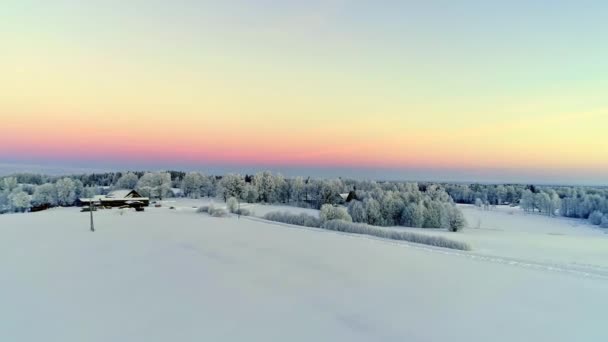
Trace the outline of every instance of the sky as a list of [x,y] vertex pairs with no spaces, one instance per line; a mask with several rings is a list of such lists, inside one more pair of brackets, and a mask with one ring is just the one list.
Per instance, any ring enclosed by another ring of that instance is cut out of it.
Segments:
[[608,12],[607,1],[266,1],[100,1],[56,1],[6,0],[0,6],[0,169],[31,167],[99,170],[160,168],[241,171],[268,169],[294,174],[314,173],[333,177],[341,173],[379,179],[439,180],[608,184]]

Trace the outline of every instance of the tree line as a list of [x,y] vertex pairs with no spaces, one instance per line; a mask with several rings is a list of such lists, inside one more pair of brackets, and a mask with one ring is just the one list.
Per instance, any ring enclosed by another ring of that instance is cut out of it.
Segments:
[[[109,173],[54,177],[43,175],[19,174],[3,178],[0,184],[0,210],[4,212],[16,212],[56,206],[70,206],[75,204],[79,198],[104,194],[115,189],[135,189],[143,196],[162,199],[176,194],[175,190],[179,189],[178,195],[192,198],[207,197],[217,197],[226,201],[231,198],[250,203],[274,203],[318,209],[328,206],[347,205],[344,210],[352,222],[383,226],[403,226],[437,228],[441,227],[459,229],[464,226],[464,218],[446,191],[437,185],[420,186],[415,183],[362,181],[335,179],[316,179],[300,177],[288,178],[266,171],[251,175],[228,174],[223,176],[207,175],[196,172],[174,172],[141,172]],[[345,203],[347,195],[351,197],[349,203]]]
[[444,184],[442,185],[454,200],[458,203],[474,204],[478,206],[509,205],[518,206],[526,212],[543,214],[549,216],[560,216],[572,218],[586,219],[592,224],[608,228],[608,187],[554,186],[514,185],[453,184]]
[[[247,174],[207,175],[197,172],[183,172],[179,171],[153,172],[138,171],[134,172],[115,172],[75,175],[63,177],[23,173],[0,178],[0,213],[26,211],[49,207],[74,205],[78,198],[99,195],[115,189],[137,189],[143,196],[160,199],[177,195],[193,198],[204,197],[218,197],[225,201],[232,197],[248,203],[275,203],[319,209],[325,204],[336,205],[345,203],[349,217],[355,222],[383,226],[401,225],[415,227],[444,227],[462,225],[463,218],[453,203],[473,204],[487,209],[497,205],[519,206],[523,210],[547,215],[586,219],[593,224],[608,227],[608,187],[545,186],[510,184],[495,185],[487,184],[416,183],[392,181],[365,181],[346,179],[317,179],[301,177],[288,178],[266,171],[251,175]],[[346,204],[344,194],[355,196]]]

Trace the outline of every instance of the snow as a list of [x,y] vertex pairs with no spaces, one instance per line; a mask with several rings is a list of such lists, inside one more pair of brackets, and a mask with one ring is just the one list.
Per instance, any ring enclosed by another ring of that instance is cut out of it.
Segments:
[[[96,233],[88,232],[89,213],[80,213],[77,208],[58,208],[37,213],[0,215],[0,341],[338,341],[515,341],[604,341],[606,337],[604,312],[608,304],[608,279],[596,274],[587,276],[558,268],[527,267],[524,263],[509,263],[490,252],[501,251],[499,243],[475,231],[493,232],[497,241],[506,236],[505,245],[515,243],[517,236],[537,235],[524,231],[545,219],[522,216],[521,223],[532,222],[512,232],[499,225],[501,213],[483,213],[465,209],[466,216],[483,215],[482,229],[464,230],[462,238],[477,238],[478,246],[487,251],[466,253],[327,231],[275,224],[252,218],[212,218],[191,208],[204,201],[178,199],[166,202],[162,208],[148,208],[143,213],[121,210],[102,210],[95,212]],[[586,231],[565,236],[604,240],[600,233]],[[548,240],[559,236],[545,234],[554,231],[544,226],[538,235]],[[271,206],[255,206],[256,213],[276,209]],[[565,226],[559,226],[554,232],[568,232]],[[605,255],[599,253],[595,265]],[[176,210],[167,209],[172,202]],[[504,214],[508,218],[520,216]]]
[[[319,210],[282,205],[268,205],[256,203],[254,204],[243,202],[240,203],[241,208],[250,210],[255,217],[262,217],[269,212],[280,211],[287,211],[296,214],[304,213],[312,216],[319,217]],[[217,199],[204,197],[206,198],[195,199],[183,198],[174,198],[158,201],[165,206],[173,206],[177,208],[197,208],[201,206],[213,204],[216,207],[221,207],[226,208],[226,204],[222,201]]]
[[121,190],[115,190],[110,192],[106,197],[111,198],[122,199],[126,198],[128,194],[129,194],[134,190],[127,190],[123,189]]
[[608,230],[589,225],[585,220],[550,217],[538,214],[528,214],[518,208],[503,206],[487,211],[468,205],[460,206],[470,227],[456,234],[441,230],[418,229],[412,228],[399,228],[426,234],[444,236],[452,239],[469,243],[473,248],[473,254],[494,258],[499,258],[505,262],[515,262],[547,268],[558,268],[574,272],[586,273],[608,277]]

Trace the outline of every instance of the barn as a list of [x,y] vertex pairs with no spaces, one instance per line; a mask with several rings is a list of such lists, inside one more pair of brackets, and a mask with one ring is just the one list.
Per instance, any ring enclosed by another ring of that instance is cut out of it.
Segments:
[[96,196],[92,198],[83,198],[79,199],[80,205],[88,205],[92,202],[96,205],[104,207],[121,207],[125,206],[134,207],[142,207],[149,206],[149,198],[141,196],[137,191],[133,190],[116,190],[111,192],[104,196]]

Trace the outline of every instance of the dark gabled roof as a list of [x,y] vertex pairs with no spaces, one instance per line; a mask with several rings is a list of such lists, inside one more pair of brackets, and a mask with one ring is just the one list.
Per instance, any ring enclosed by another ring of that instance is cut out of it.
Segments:
[[108,198],[116,199],[135,198],[140,198],[144,197],[140,195],[137,191],[133,190],[116,190],[111,192],[105,197]]

